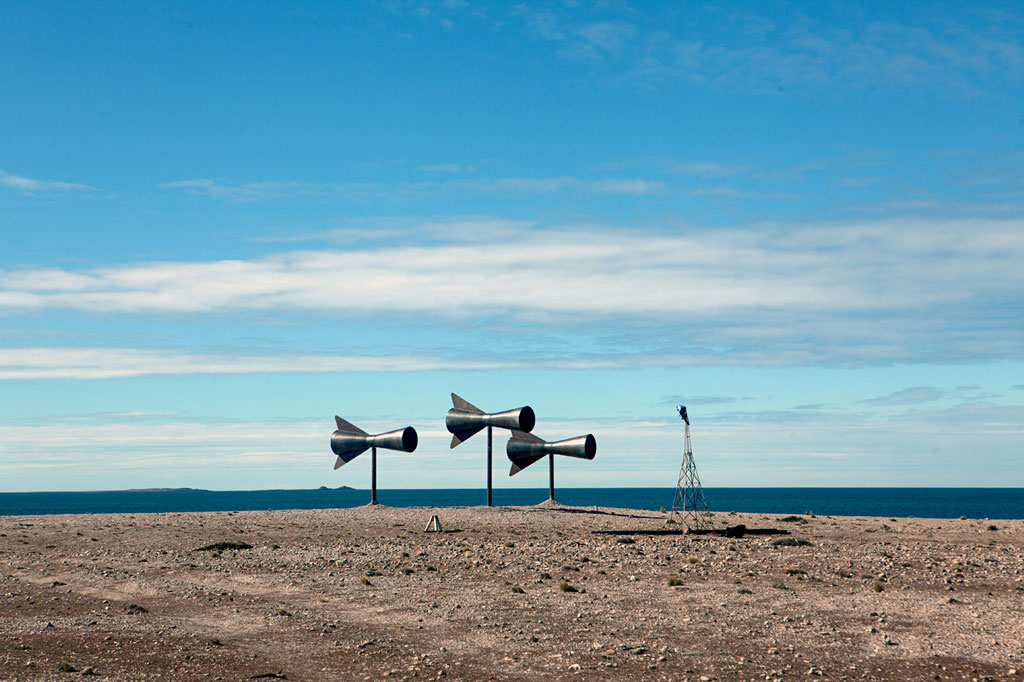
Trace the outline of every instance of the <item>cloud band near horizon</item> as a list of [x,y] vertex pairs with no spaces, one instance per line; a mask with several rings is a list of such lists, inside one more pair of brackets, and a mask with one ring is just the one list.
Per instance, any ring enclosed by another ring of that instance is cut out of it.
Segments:
[[[994,360],[1024,357],[1017,310],[1024,293],[1024,220],[884,220],[804,226],[766,225],[724,229],[650,229],[570,226],[545,228],[498,220],[483,243],[472,235],[487,221],[473,220],[474,230],[461,229],[459,222],[408,229],[403,239],[337,249],[280,251],[252,259],[112,264],[86,270],[34,266],[0,272],[0,315],[37,314],[52,310],[73,310],[88,314],[217,316],[272,312],[364,319],[426,319],[453,329],[480,315],[511,328],[510,335],[530,330],[600,329],[613,326],[623,335],[659,327],[673,335],[672,347],[697,357],[733,352],[733,363],[749,364],[742,351],[757,344],[770,364],[814,364],[844,357],[844,362],[959,361],[982,355]],[[618,352],[672,355],[666,348],[641,342]]]

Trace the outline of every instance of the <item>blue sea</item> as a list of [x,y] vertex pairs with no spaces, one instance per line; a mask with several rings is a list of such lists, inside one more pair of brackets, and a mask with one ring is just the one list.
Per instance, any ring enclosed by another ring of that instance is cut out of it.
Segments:
[[[705,497],[711,511],[727,511],[796,514],[811,512],[820,515],[943,518],[1024,519],[1024,488],[704,488]],[[369,490],[337,489],[227,491],[178,489],[129,491],[0,493],[0,515],[15,515],[177,512],[342,508],[369,503]],[[652,510],[672,508],[674,488],[562,488],[555,491],[558,502],[574,506],[595,506]],[[486,498],[483,489],[431,489],[423,490],[378,490],[378,502],[385,505],[439,507],[484,505]],[[534,505],[547,499],[547,489],[493,490],[494,505]]]

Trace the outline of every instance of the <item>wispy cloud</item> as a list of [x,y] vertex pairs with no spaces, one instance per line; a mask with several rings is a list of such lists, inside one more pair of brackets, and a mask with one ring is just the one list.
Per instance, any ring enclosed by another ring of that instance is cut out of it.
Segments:
[[447,226],[442,222],[384,241],[342,249],[285,251],[257,259],[116,264],[84,271],[33,267],[0,272],[0,310],[7,314],[63,308],[93,313],[241,314],[250,311],[428,318],[452,326],[485,313],[495,322],[553,330],[579,325],[606,329],[625,343],[653,354],[718,355],[734,363],[811,364],[843,356],[847,362],[912,361],[940,358],[1017,358],[1024,355],[1024,341],[1003,303],[1024,299],[1024,224],[1019,220],[883,220],[798,226],[765,225],[727,229],[628,229],[603,226],[532,226],[526,223],[477,219]]
[[[269,180],[245,183],[234,183],[206,178],[196,178],[159,184],[160,189],[184,191],[188,194],[240,202],[289,199],[300,197],[386,198],[419,198],[440,193],[453,194],[468,192],[486,194],[549,194],[568,191],[598,194],[644,195],[662,193],[668,188],[664,182],[639,178],[609,178],[583,179],[572,176],[554,176],[550,177],[512,177],[463,179],[459,178],[437,181],[382,183],[317,183]],[[422,167],[440,173],[459,173],[454,168]]]
[[636,27],[624,21],[614,20],[590,22],[575,29],[570,35],[570,40],[561,48],[560,52],[563,56],[578,59],[597,60],[607,55],[618,56],[627,44],[637,33]]
[[[260,199],[276,199],[300,196],[314,196],[335,193],[343,186],[318,183],[272,181],[270,180],[238,184],[223,183],[209,178],[193,178],[179,181],[162,183],[158,186],[162,189],[179,189],[193,195],[227,199],[238,201],[248,201]],[[357,186],[351,186],[352,190]]]
[[0,187],[4,187],[18,191],[24,194],[53,193],[64,192],[97,192],[98,188],[85,184],[63,181],[41,180],[12,174],[4,171],[0,171]]
[[512,13],[523,20],[531,34],[552,44],[556,55],[600,67],[610,76],[627,78],[651,88],[671,79],[718,90],[770,93],[812,89],[878,91],[909,87],[923,87],[957,96],[971,95],[1024,82],[1024,48],[1020,46],[1019,15],[1016,22],[973,14],[973,26],[925,14],[908,16],[905,23],[848,23],[841,27],[813,17],[805,10],[770,18],[742,12],[718,13],[691,21],[714,28],[695,32],[689,22],[679,22],[655,13],[644,18],[636,11],[606,12],[611,15],[595,21],[588,12],[569,6],[539,12],[521,5]]
[[456,163],[445,163],[443,164],[424,165],[417,167],[417,171],[433,173],[437,173],[456,174],[472,172],[476,171],[475,166]]
[[401,372],[439,370],[470,370],[501,369],[523,365],[499,360],[455,360],[426,356],[386,356],[284,353],[272,355],[253,355],[202,353],[169,349],[54,347],[0,348],[0,380],[79,379],[102,379],[157,375],[214,374],[371,372]]
[[880,406],[885,405],[899,405],[916,404],[936,401],[942,398],[945,394],[944,390],[934,387],[914,387],[901,390],[879,397],[858,401],[863,404]]
[[323,230],[252,237],[253,242],[270,244],[275,243],[320,242],[348,246],[363,243],[379,243],[392,244],[397,240],[403,240],[407,243],[416,243],[426,240],[446,242],[503,242],[536,226],[536,221],[500,219],[483,216],[466,215],[457,217],[441,216],[434,218],[422,218],[412,221],[406,218],[375,218],[371,220],[352,219],[349,226]]
[[[696,349],[686,353],[621,352],[617,353],[584,353],[567,356],[563,350],[557,353],[534,352],[525,356],[521,353],[480,353],[467,358],[465,352],[455,357],[428,354],[376,355],[283,352],[274,354],[254,354],[199,352],[176,349],[145,349],[126,347],[20,347],[0,349],[0,381],[47,380],[94,380],[152,376],[259,374],[325,374],[367,372],[381,373],[493,371],[500,370],[591,370],[728,364],[756,365],[765,363],[763,355],[737,353],[726,358],[709,350]],[[712,404],[732,402],[738,399],[710,396],[692,396],[687,399],[690,404]],[[807,356],[777,356],[777,364],[797,364]]]
[[751,172],[751,167],[743,165],[731,165],[714,162],[704,161],[689,161],[672,164],[667,170],[672,173],[688,174],[695,175],[706,178],[713,178],[741,175]]

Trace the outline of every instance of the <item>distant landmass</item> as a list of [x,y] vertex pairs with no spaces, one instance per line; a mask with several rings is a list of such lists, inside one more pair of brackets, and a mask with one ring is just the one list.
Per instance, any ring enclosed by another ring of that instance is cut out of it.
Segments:
[[[182,488],[146,488],[128,489],[120,492],[181,492],[186,491],[209,492],[209,489],[200,489],[184,487]],[[119,492],[117,491],[107,491],[110,492]]]
[[326,486],[320,486],[319,489],[322,490],[354,490],[356,489],[349,486],[342,485],[336,488],[330,488]]

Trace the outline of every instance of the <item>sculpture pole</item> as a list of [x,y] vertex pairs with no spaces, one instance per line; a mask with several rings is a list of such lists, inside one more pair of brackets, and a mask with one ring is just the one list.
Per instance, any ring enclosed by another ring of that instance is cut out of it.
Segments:
[[554,500],[554,461],[553,454],[549,454],[549,500],[553,502]]
[[371,505],[378,505],[376,492],[377,488],[376,483],[376,472],[377,450],[375,446],[371,450],[372,455],[371,478]]
[[488,507],[493,506],[492,501],[492,427],[488,425],[487,430],[487,481],[486,504]]

